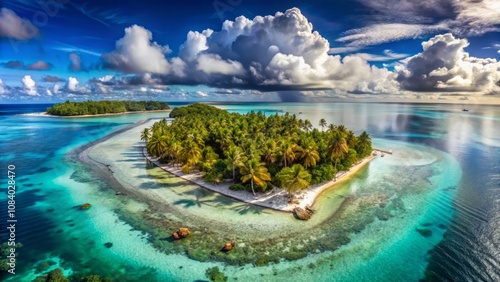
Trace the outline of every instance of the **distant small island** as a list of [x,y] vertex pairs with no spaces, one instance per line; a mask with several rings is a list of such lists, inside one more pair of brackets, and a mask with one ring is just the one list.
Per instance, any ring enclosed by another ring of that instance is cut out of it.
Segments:
[[119,101],[115,100],[95,101],[90,100],[82,102],[73,102],[67,101],[64,103],[55,104],[54,106],[47,108],[46,113],[55,116],[89,116],[128,113],[133,112],[154,111],[169,110],[170,108],[165,102],[155,101]]
[[[341,175],[340,171],[348,171],[358,164],[363,164],[372,159],[372,144],[370,136],[364,131],[358,136],[342,125],[328,124],[325,119],[321,119],[318,124],[319,129],[314,127],[308,119],[302,120],[291,114],[265,116],[262,112],[252,112],[245,114],[231,113],[205,104],[194,104],[186,107],[174,108],[169,116],[176,119],[169,125],[165,119],[156,123],[150,128],[145,128],[140,137],[145,141],[147,154],[156,158],[158,162],[168,164],[169,168],[159,164],[162,168],[197,183],[192,172],[197,171],[202,173],[205,185],[213,190],[221,190],[215,184],[230,181],[229,191],[247,190],[252,193],[274,191],[277,186],[287,192],[290,204],[297,203],[294,199],[297,193],[308,188],[312,185],[320,185],[335,180]],[[244,195],[239,195],[235,198],[244,199]],[[277,208],[284,210],[288,208]]]

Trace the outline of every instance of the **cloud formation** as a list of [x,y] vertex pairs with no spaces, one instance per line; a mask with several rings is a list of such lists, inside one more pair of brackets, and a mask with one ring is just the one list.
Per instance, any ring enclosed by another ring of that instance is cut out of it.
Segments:
[[360,57],[369,62],[373,61],[376,62],[383,62],[397,60],[405,58],[409,56],[408,54],[401,54],[395,53],[391,50],[387,49],[388,50],[384,50],[382,55],[364,53],[360,53],[354,54]]
[[41,60],[26,66],[25,68],[28,70],[48,70],[52,68],[52,65]]
[[41,61],[41,60],[25,66],[23,62],[19,61],[15,60],[17,61],[9,61],[5,63],[1,63],[0,65],[6,68],[15,69],[37,70],[49,70],[51,69],[53,65],[44,61]]
[[233,21],[225,20],[219,32],[208,29],[201,32],[191,31],[187,34],[186,41],[180,46],[179,57],[168,59],[164,56],[168,53],[167,47],[159,45],[152,41],[152,33],[140,26],[133,26],[126,29],[124,37],[117,41],[115,50],[102,56],[105,66],[122,72],[139,74],[152,73],[164,84],[185,84],[190,85],[203,84],[216,87],[257,89],[266,90],[339,88],[348,91],[356,90],[357,83],[369,81],[371,86],[387,78],[389,71],[371,66],[359,56],[349,56],[342,58],[337,55],[329,55],[330,48],[329,42],[313,29],[312,25],[299,9],[293,8],[283,13],[278,11],[275,15],[258,16],[251,20],[241,15]]
[[39,95],[36,88],[36,84],[34,80],[32,79],[30,75],[26,75],[22,78],[21,82],[22,82],[24,87],[23,89],[23,93],[27,95],[34,96],[39,96]]
[[152,41],[152,33],[143,27],[134,24],[133,26],[126,28],[124,37],[120,39],[116,42],[116,48],[114,51],[102,55],[102,59],[106,68],[118,70],[127,73],[143,73],[147,72],[154,73],[165,74],[169,73],[170,65],[165,56],[167,54],[171,51],[167,46],[162,46]]
[[8,88],[2,80],[0,78],[0,95],[2,95],[10,93],[9,89]]
[[65,80],[56,76],[48,75],[46,76],[45,76],[41,79],[45,82],[53,82],[55,83],[60,82],[64,82]]
[[430,25],[420,24],[392,23],[384,23],[380,24],[375,24],[365,27],[357,29],[353,29],[346,32],[345,35],[337,39],[337,41],[347,44],[347,46],[353,46],[360,47],[373,45],[377,45],[382,43],[406,39],[415,39],[420,38],[426,35],[448,30],[447,26],[443,24]]
[[66,85],[66,89],[71,92],[76,92],[79,85],[79,81],[75,78],[73,77],[69,77]]
[[3,37],[20,40],[27,40],[39,36],[39,32],[38,28],[33,25],[30,21],[22,19],[13,11],[9,9],[5,8],[0,8],[0,37]]
[[68,67],[69,70],[74,71],[79,71],[83,70],[82,63],[81,65],[81,60],[80,56],[76,53],[73,52],[68,55],[70,62],[70,63]]
[[499,85],[500,79],[500,63],[494,59],[488,58],[484,59],[472,57],[463,49],[470,44],[466,39],[455,38],[451,33],[438,35],[422,43],[423,52],[411,57],[404,65],[396,66],[397,75],[397,81],[401,83],[401,88],[413,91],[473,91],[485,93],[499,93],[500,89]]
[[[460,36],[474,36],[493,31],[500,31],[500,2],[496,0],[428,0],[424,1],[404,0],[357,0],[372,11],[370,15],[364,18],[363,27],[350,30],[336,40],[349,46],[362,47],[405,39],[413,39],[448,31]],[[390,10],[386,7],[395,7]]]
[[1,65],[6,68],[15,69],[20,69],[24,68],[24,63],[21,61],[17,61],[18,60],[14,61],[9,61],[5,63],[2,63]]

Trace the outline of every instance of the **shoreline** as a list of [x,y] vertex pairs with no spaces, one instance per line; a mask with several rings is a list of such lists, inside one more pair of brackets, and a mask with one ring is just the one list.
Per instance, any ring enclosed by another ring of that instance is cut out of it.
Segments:
[[228,189],[232,182],[226,182],[215,184],[209,183],[202,178],[203,173],[197,172],[186,174],[182,172],[180,167],[175,167],[168,164],[162,164],[148,154],[145,146],[142,151],[147,160],[166,172],[174,175],[209,190],[237,200],[246,203],[283,212],[292,213],[294,208],[299,207],[303,208],[308,207],[313,208],[319,195],[325,191],[347,180],[379,155],[371,154],[353,166],[347,171],[341,171],[337,173],[335,180],[328,181],[315,185],[311,186],[297,194],[295,198],[299,200],[299,203],[289,203],[288,198],[288,192],[281,188],[275,188],[269,192],[260,193],[255,196],[251,193],[247,191],[235,191]]
[[95,117],[110,116],[114,116],[132,114],[148,113],[161,112],[168,112],[172,111],[172,109],[168,109],[166,110],[161,110],[141,111],[132,111],[117,113],[95,114],[97,115],[83,115],[67,116],[63,116],[51,115],[46,112],[27,113],[23,114],[19,114],[19,116],[26,116],[45,117],[66,118],[88,118]]
[[[317,198],[324,192],[329,189],[333,189],[337,184],[341,184],[348,180],[379,155],[371,154],[354,165],[347,171],[341,171],[337,173],[336,180],[327,181],[319,184],[314,185],[298,193],[295,198],[300,202],[289,203],[289,197],[288,192],[281,188],[275,188],[269,192],[259,193],[255,196],[250,192],[244,191],[235,191],[228,189],[232,181],[213,184],[206,181],[202,178],[203,173],[197,171],[187,174],[182,173],[181,167],[177,167],[167,164],[161,164],[147,153],[145,146],[142,146],[141,152],[145,159],[164,171],[184,180],[195,184],[203,188],[217,193],[241,202],[285,213],[292,213],[294,208],[299,207],[304,208],[307,206],[311,208],[315,208]],[[111,185],[115,191],[124,194],[133,195],[141,201],[148,203],[152,201],[157,202],[147,193],[142,192],[136,187],[127,187],[126,183],[115,177],[113,172],[108,165],[95,160],[89,155],[91,151],[95,146],[129,130],[147,123],[154,119],[146,119],[124,127],[94,141],[84,145],[74,150],[70,154],[83,163],[92,165],[97,169],[109,180],[117,185]],[[373,150],[379,153],[379,150]]]

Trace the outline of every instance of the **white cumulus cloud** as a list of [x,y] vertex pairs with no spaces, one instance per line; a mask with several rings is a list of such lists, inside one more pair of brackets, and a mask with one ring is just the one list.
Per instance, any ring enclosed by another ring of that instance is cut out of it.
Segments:
[[76,78],[72,77],[69,77],[66,85],[66,89],[69,91],[74,92],[78,90],[79,82]]
[[39,95],[36,88],[36,84],[34,80],[32,79],[30,75],[26,75],[22,78],[23,88],[23,93],[32,96],[39,96]]
[[414,91],[472,91],[486,93],[496,93],[500,91],[500,63],[491,58],[478,58],[472,57],[463,49],[470,44],[466,39],[455,38],[451,33],[438,35],[422,43],[423,51],[408,59],[404,65],[396,66],[398,75],[397,79],[401,84],[401,88]]
[[120,39],[116,42],[116,49],[109,53],[103,54],[102,57],[106,67],[116,69],[128,73],[143,73],[148,72],[152,73],[165,74],[169,73],[170,66],[165,56],[167,54],[171,51],[167,46],[162,46],[152,41],[152,33],[143,27],[134,24],[133,26],[126,28],[124,37]]
[[0,95],[7,94],[9,93],[7,86],[6,86],[4,82],[3,84],[3,82],[0,78]]

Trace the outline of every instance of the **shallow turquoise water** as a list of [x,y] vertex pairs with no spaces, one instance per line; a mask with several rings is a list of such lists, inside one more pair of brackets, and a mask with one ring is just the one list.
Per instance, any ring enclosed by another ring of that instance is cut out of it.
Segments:
[[[390,175],[399,167],[432,167],[434,176],[428,179],[433,189],[420,196],[416,193],[402,198],[406,210],[387,221],[375,221],[358,233],[352,234],[350,243],[332,253],[309,256],[304,261],[282,263],[272,266],[256,268],[249,266],[242,268],[225,267],[224,272],[231,277],[241,277],[240,281],[254,277],[270,281],[287,281],[292,273],[299,281],[313,278],[318,281],[414,281],[421,277],[426,268],[441,279],[494,281],[498,276],[499,193],[500,179],[499,172],[500,135],[496,129],[500,127],[499,107],[478,106],[466,114],[458,107],[439,105],[361,104],[264,104],[220,105],[231,111],[264,110],[269,113],[290,111],[302,118],[309,118],[315,125],[322,116],[329,122],[343,124],[358,133],[365,129],[373,136],[377,147],[410,152],[405,158],[391,157],[376,160],[358,177],[354,179],[343,189],[355,196],[368,195],[375,189],[392,192],[405,185],[404,178],[395,179]],[[132,210],[144,208],[132,203],[114,201],[107,185],[91,179],[74,178],[75,167],[68,164],[65,155],[73,149],[123,126],[145,118],[163,116],[159,114],[131,115],[116,117],[81,119],[63,119],[15,116],[2,108],[0,137],[3,143],[1,159],[2,165],[15,164],[19,186],[17,212],[20,221],[17,239],[26,246],[21,249],[17,275],[10,278],[14,281],[29,281],[35,262],[54,257],[68,273],[72,271],[106,274],[122,281],[135,281],[142,277],[144,281],[188,281],[204,278],[204,270],[215,263],[198,263],[181,256],[168,256],[158,253],[148,243],[146,234],[130,227],[113,213],[113,205],[122,205]],[[103,202],[87,212],[81,212],[75,208],[86,200],[95,203]],[[415,229],[429,229],[433,235],[425,238]],[[103,243],[113,241],[113,248],[104,248]],[[33,112],[40,110],[25,108],[20,111]],[[307,267],[308,263],[314,263],[314,270]],[[414,170],[423,175],[429,172]],[[478,247],[482,247],[481,252],[473,251]],[[430,252],[443,238],[447,238]],[[413,159],[415,163],[403,163]],[[0,221],[5,222],[4,213]]]

